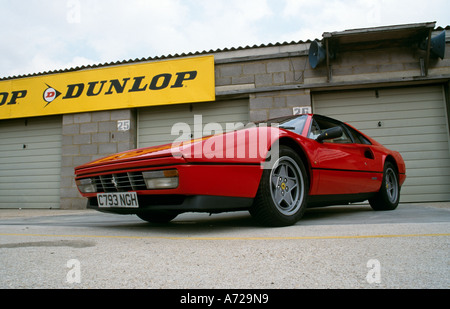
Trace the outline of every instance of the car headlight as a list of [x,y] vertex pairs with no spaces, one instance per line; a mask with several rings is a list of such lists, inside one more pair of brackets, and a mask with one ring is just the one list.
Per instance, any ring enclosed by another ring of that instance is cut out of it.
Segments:
[[97,191],[96,185],[93,183],[92,179],[88,178],[84,179],[82,179],[76,180],[76,183],[79,190],[83,193],[96,193]]
[[178,187],[179,182],[179,178],[178,171],[174,169],[170,170],[163,170],[155,171],[143,172],[143,177],[146,184],[147,188],[151,190],[160,189],[173,189]]

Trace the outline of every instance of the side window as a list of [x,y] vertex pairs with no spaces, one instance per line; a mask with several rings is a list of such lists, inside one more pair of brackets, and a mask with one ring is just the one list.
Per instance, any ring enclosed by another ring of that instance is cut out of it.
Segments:
[[324,142],[327,143],[353,143],[352,139],[348,136],[347,131],[338,123],[333,122],[326,119],[316,118],[314,118],[312,123],[308,137],[312,139],[316,139],[320,134],[326,130],[334,127],[341,126],[343,131],[343,135],[341,137],[334,139],[325,140]]
[[353,129],[353,128],[346,126],[347,130],[348,129],[352,136],[355,142],[356,143],[360,144],[371,145],[370,141],[369,141],[362,135],[358,132]]
[[311,128],[308,137],[315,140],[321,133],[321,132],[320,128],[314,118],[311,125]]

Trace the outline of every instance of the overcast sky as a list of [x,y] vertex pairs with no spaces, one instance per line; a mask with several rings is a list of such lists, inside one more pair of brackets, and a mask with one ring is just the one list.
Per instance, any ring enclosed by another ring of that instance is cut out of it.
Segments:
[[350,29],[436,21],[437,26],[445,27],[450,24],[450,1],[446,0],[249,0],[0,0],[0,77],[29,74],[84,65],[199,51],[262,44],[320,39],[323,33]]

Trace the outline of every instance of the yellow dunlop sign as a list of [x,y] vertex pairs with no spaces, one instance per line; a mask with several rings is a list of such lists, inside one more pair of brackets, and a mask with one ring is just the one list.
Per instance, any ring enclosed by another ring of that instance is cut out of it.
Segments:
[[0,81],[0,119],[7,119],[95,111],[162,105],[211,101],[215,101],[215,89],[214,56],[205,56],[182,59],[107,67],[96,69],[88,69],[80,71]]

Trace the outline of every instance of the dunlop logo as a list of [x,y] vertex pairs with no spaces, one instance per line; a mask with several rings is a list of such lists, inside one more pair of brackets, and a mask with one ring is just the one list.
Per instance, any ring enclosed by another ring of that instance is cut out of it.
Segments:
[[[101,95],[109,95],[118,94],[147,91],[155,91],[162,90],[169,87],[172,88],[183,88],[186,81],[193,80],[197,77],[197,71],[177,72],[175,77],[168,73],[157,75],[151,78],[144,76],[129,78],[98,81],[94,81],[86,83],[79,83],[67,85],[67,88],[62,100],[79,98],[83,95],[89,97],[93,97]],[[50,87],[44,92],[44,100],[49,104],[61,94],[58,90]]]

